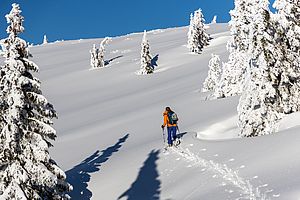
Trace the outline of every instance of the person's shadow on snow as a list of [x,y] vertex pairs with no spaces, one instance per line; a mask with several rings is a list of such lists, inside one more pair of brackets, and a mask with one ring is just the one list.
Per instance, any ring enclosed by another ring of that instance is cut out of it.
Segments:
[[127,200],[159,200],[160,196],[160,187],[161,183],[158,179],[159,174],[158,174],[156,162],[157,161],[159,157],[158,156],[160,152],[159,150],[156,151],[152,150],[148,157],[144,163],[144,164],[140,169],[137,179],[133,182],[130,188],[121,195],[118,199],[120,199],[127,196]]
[[118,152],[122,145],[127,139],[130,135],[128,134],[121,138],[120,138],[118,142],[114,145],[100,152],[99,150],[98,150],[79,164],[74,167],[66,172],[67,178],[67,182],[71,184],[73,187],[73,189],[69,194],[72,200],[89,200],[92,196],[92,192],[87,188],[88,186],[88,182],[90,181],[91,175],[89,174],[96,172],[100,170],[100,166],[105,162],[111,157],[113,153]]
[[177,138],[182,139],[185,134],[186,136],[187,132],[182,132],[184,133],[179,133],[177,134]]

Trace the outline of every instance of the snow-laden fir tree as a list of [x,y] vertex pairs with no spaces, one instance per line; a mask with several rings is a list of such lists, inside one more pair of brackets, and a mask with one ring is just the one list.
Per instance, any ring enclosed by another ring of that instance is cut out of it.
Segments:
[[151,58],[150,51],[150,47],[149,42],[147,38],[147,33],[145,30],[144,33],[141,45],[141,67],[139,72],[137,73],[140,74],[150,74],[154,72],[154,68],[151,64],[152,56]]
[[278,122],[282,117],[280,110],[280,98],[278,90],[278,73],[276,53],[280,51],[280,47],[276,46],[275,33],[275,28],[269,9],[269,4],[268,0],[261,0],[251,8],[257,12],[251,27],[249,49],[252,57],[246,80],[245,89],[242,94],[238,107],[239,123],[241,130],[241,136],[248,137],[270,134],[276,131]]
[[190,22],[188,34],[188,42],[187,46],[190,50],[190,52],[200,54],[204,46],[208,45],[209,37],[210,36],[206,33],[205,26],[204,21],[205,23],[204,17],[200,8],[194,12],[194,16],[192,13],[190,17]]
[[95,47],[97,46],[94,44],[92,49],[90,51],[91,58],[90,59],[90,64],[94,69],[96,68],[100,68],[105,66],[104,54],[105,52],[105,46],[111,39],[110,37],[106,37],[101,41],[99,49]]
[[99,50],[98,55],[99,63],[99,67],[104,67],[105,65],[104,55],[105,53],[105,46],[111,39],[110,37],[106,37],[101,41]]
[[258,66],[252,69],[251,73],[248,78],[247,76],[245,90],[242,94],[238,105],[239,125],[241,129],[240,136],[245,137],[251,137],[264,135],[274,133],[277,129],[277,122],[281,119],[282,115],[277,111],[278,101],[278,97],[274,88],[269,80],[268,69],[267,63],[266,63],[264,58],[260,58],[256,61]]
[[208,75],[203,84],[203,92],[210,91],[214,91],[216,88],[220,79],[221,72],[220,63],[220,58],[218,55],[212,54],[212,57],[209,62],[209,68]]
[[232,37],[228,45],[229,50],[247,51],[249,49],[250,37],[250,31],[252,24],[251,24],[254,20],[257,13],[257,11],[253,9],[259,2],[261,0],[235,0],[235,7],[234,9],[230,11],[231,18],[230,22],[229,22],[231,35]]
[[250,0],[235,0],[235,8],[230,11],[231,19],[229,23],[231,32],[231,38],[228,43],[227,48],[230,54],[229,55],[228,62],[223,65],[223,72],[220,83],[214,95],[219,98],[238,95],[242,93],[244,87],[245,81],[246,72],[249,65],[250,59],[249,61],[250,56],[248,52],[249,50],[249,43],[250,41],[249,36],[251,24],[254,20],[254,15],[256,14],[256,10],[253,10],[255,4],[257,4],[258,0],[248,1]]
[[279,71],[278,78],[279,76],[279,84],[278,89],[281,97],[282,105],[282,109],[284,113],[296,112],[300,110],[300,0],[276,0],[273,5],[278,11],[273,17],[276,23],[276,38],[277,44],[281,49],[276,55],[279,62],[277,62]]
[[234,96],[240,94],[243,90],[244,88],[246,72],[249,64],[249,55],[248,53],[244,53],[237,51],[232,51],[229,55],[229,57],[227,62],[222,64],[222,72],[220,80],[215,90],[214,95],[217,98],[222,98],[230,96]]
[[47,36],[45,35],[44,34],[43,40],[43,44],[47,44],[48,42]]
[[90,57],[91,55],[90,60],[90,64],[92,68],[98,68],[100,66],[98,57],[99,51],[98,47],[97,49],[96,46],[97,45],[93,44],[93,47],[90,51]]
[[217,15],[215,15],[212,20],[211,23],[212,24],[216,24],[217,22]]
[[0,94],[1,108],[1,115],[0,122],[1,126],[0,139],[0,199],[4,200],[49,199],[59,200],[70,199],[66,193],[72,188],[66,181],[66,175],[51,158],[49,154],[49,147],[51,147],[51,141],[56,138],[56,132],[52,125],[52,118],[58,117],[53,107],[42,94],[39,80],[32,75],[31,72],[38,72],[38,66],[28,59],[27,46],[26,42],[17,36],[25,30],[22,25],[23,19],[20,8],[18,4],[13,4],[13,9],[5,16],[9,25],[7,29],[8,37],[0,42],[4,52],[5,64],[1,68]]

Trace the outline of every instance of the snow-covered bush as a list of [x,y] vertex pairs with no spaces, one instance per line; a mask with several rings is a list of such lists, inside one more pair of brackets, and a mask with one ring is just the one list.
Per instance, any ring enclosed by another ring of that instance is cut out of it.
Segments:
[[205,22],[201,9],[199,9],[194,12],[194,16],[192,13],[190,17],[190,22],[188,34],[188,42],[187,46],[190,50],[190,52],[200,54],[204,46],[208,45],[209,37],[210,36],[206,33],[205,26],[204,22]]
[[24,31],[23,23],[23,19],[20,8],[18,4],[13,4],[11,12],[5,16],[9,25],[7,29],[8,38],[2,40],[1,44],[4,54],[5,64],[1,68],[0,79],[0,115],[0,185],[0,199],[6,200],[17,199],[55,199],[59,200],[70,199],[66,193],[72,188],[66,181],[66,175],[51,158],[49,154],[49,147],[52,147],[51,143],[56,137],[56,132],[52,125],[52,118],[56,118],[57,114],[53,107],[42,94],[39,80],[30,73],[39,71],[38,65],[28,59],[27,43],[17,36]]
[[216,88],[220,79],[221,72],[220,63],[220,58],[218,55],[212,54],[212,57],[209,62],[209,68],[208,75],[203,84],[203,92],[210,91],[214,91]]
[[150,74],[154,72],[154,68],[151,64],[152,56],[151,58],[150,52],[150,48],[149,41],[147,39],[147,33],[145,30],[144,33],[141,45],[141,67],[138,73],[139,74]]

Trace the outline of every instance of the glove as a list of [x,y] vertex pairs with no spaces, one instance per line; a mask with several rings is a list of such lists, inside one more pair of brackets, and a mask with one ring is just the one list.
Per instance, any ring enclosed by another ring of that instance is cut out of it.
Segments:
[[164,129],[164,125],[162,125],[161,128]]

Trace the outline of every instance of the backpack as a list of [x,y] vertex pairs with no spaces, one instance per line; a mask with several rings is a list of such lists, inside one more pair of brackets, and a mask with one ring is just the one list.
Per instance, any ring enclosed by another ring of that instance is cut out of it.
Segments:
[[169,124],[173,125],[176,124],[177,124],[178,118],[176,113],[171,111],[169,112],[168,113]]

